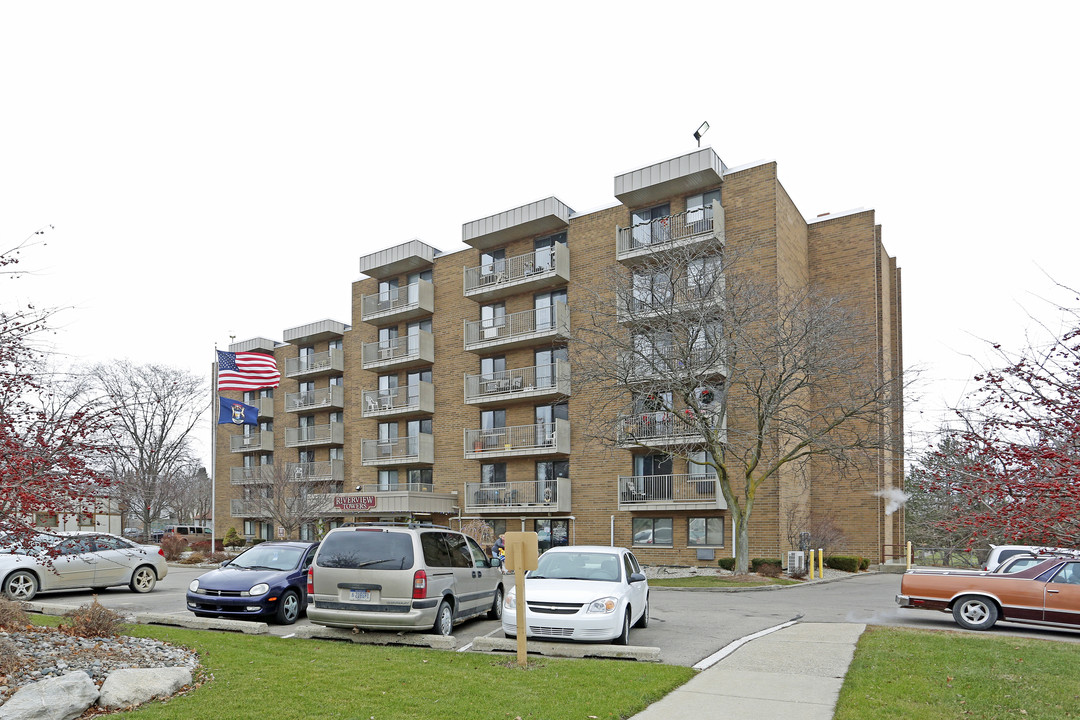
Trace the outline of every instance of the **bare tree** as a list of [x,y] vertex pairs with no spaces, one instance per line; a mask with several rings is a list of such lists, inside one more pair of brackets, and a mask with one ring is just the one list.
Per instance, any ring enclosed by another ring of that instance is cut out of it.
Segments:
[[209,516],[212,511],[212,491],[210,478],[204,467],[187,466],[175,478],[174,483],[175,487],[174,500],[171,507],[172,515],[182,522],[191,523]]
[[244,514],[270,521],[275,527],[283,530],[286,538],[299,539],[300,530],[304,525],[316,523],[329,510],[326,494],[330,492],[334,484],[328,475],[312,475],[306,464],[287,465],[275,464],[257,467],[257,472],[252,478],[252,482],[244,485],[242,502]]
[[182,370],[158,365],[135,365],[125,360],[93,367],[89,375],[114,408],[116,421],[111,430],[113,446],[109,466],[110,475],[123,487],[118,494],[132,514],[139,517],[148,533],[153,520],[175,505],[179,481],[196,465],[192,450],[192,432],[208,407],[208,392],[204,379]]
[[[852,465],[873,463],[873,455],[897,440],[891,431],[900,406],[900,380],[881,368],[874,332],[842,298],[823,296],[811,288],[791,288],[778,277],[763,277],[752,247],[744,247],[741,256],[714,243],[643,255],[630,268],[616,268],[574,303],[573,382],[590,390],[587,436],[613,448],[659,449],[690,462],[698,474],[713,475],[735,524],[736,571],[748,570],[748,524],[761,489],[784,478],[787,490],[806,495],[811,461],[831,460],[839,475]],[[781,499],[807,508],[807,496]],[[689,483],[708,492],[708,479]]]

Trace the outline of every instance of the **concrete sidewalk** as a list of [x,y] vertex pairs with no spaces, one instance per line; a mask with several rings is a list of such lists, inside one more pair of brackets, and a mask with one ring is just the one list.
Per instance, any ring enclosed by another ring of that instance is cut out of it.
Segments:
[[679,717],[696,718],[743,718],[747,720],[831,720],[843,680],[854,653],[855,645],[866,624],[832,623],[798,623],[748,642],[686,684],[634,716],[631,720],[666,720]]

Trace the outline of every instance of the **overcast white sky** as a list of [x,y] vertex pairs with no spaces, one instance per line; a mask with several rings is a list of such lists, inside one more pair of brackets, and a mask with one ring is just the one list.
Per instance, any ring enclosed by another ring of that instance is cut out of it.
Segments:
[[629,2],[458,3],[260,2],[6,2],[0,5],[0,241],[5,250],[44,225],[54,225],[46,245],[23,254],[34,275],[4,284],[0,302],[73,307],[61,315],[57,347],[78,362],[121,358],[180,366],[209,377],[214,345],[257,336],[281,340],[282,330],[326,318],[351,322],[349,299],[361,255],[416,237],[446,252],[461,249],[461,224],[554,194],[578,212],[611,205],[614,175],[694,149],[692,133],[704,120],[712,126],[704,138],[730,166],[776,159],[781,181],[805,217],[859,207],[875,208],[886,248],[902,266],[905,365],[924,367],[923,398],[908,413],[909,428],[932,431],[940,411],[958,402],[990,339],[1018,347],[1034,316],[1055,322],[1042,297],[1054,295],[1049,277],[1080,288],[1075,205],[1080,148],[1077,137],[1078,2],[1004,3],[989,2],[827,3]]

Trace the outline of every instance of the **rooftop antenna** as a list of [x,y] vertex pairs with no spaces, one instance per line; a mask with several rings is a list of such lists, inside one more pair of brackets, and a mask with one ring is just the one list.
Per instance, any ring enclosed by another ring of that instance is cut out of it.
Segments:
[[707,121],[702,123],[700,127],[694,132],[694,137],[697,142],[698,147],[700,148],[700,141],[703,134],[709,129],[709,125]]

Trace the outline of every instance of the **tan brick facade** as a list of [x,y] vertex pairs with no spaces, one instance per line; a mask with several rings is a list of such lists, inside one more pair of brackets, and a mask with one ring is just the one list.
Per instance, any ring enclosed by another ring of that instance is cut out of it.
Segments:
[[[464,375],[480,373],[480,357],[504,354],[507,369],[533,367],[535,350],[553,345],[549,342],[482,354],[464,350],[464,323],[480,320],[480,303],[463,294],[463,269],[481,266],[482,251],[473,247],[436,257],[419,268],[431,271],[435,310],[429,315],[434,339],[434,362],[430,364],[434,393],[434,412],[409,418],[431,420],[435,462],[399,466],[398,483],[406,483],[407,468],[431,468],[432,484],[423,490],[436,497],[457,493],[441,512],[412,511],[423,493],[410,493],[396,511],[379,510],[357,513],[327,510],[326,520],[414,519],[454,525],[477,516],[511,530],[537,530],[549,519],[564,521],[570,543],[633,545],[633,517],[671,518],[672,544],[633,546],[646,564],[709,564],[688,541],[688,517],[723,517],[724,543],[707,546],[718,558],[732,555],[732,526],[724,510],[683,510],[677,505],[635,513],[619,509],[617,476],[633,474],[632,451],[591,445],[575,421],[597,398],[573,388],[567,398],[571,451],[567,454],[524,454],[491,460],[505,463],[507,484],[535,482],[537,461],[568,461],[572,502],[567,510],[513,505],[470,513],[467,483],[479,483],[483,459],[465,459],[464,431],[481,427],[481,407],[464,403]],[[901,372],[900,274],[895,261],[884,252],[872,211],[806,222],[778,180],[775,162],[725,173],[721,181],[682,188],[650,204],[669,203],[672,215],[686,210],[686,196],[721,188],[728,246],[754,247],[752,265],[761,278],[795,287],[809,285],[850,300],[868,329],[864,342],[877,349],[881,375]],[[789,549],[787,518],[808,518],[811,512],[828,512],[842,527],[850,551],[878,561],[904,540],[901,518],[884,516],[884,503],[873,492],[902,485],[901,451],[881,452],[839,482],[824,465],[811,464],[804,478],[791,468],[760,491],[750,523],[750,557],[774,557]],[[344,443],[312,447],[316,460],[329,460],[332,446],[344,457],[344,478],[330,494],[350,495],[356,486],[377,486],[381,466],[362,464],[362,441],[378,438],[380,419],[366,417],[364,392],[378,389],[380,372],[363,368],[362,346],[379,340],[379,324],[362,322],[362,298],[379,293],[379,282],[396,278],[404,288],[407,272],[388,275],[379,267],[354,284],[351,326],[335,338],[280,344],[273,351],[282,370],[304,344],[318,353],[328,350],[330,341],[340,339],[344,356]],[[616,227],[630,227],[633,207],[621,204],[590,213],[570,216],[561,228],[529,231],[531,221],[522,221],[524,230],[493,246],[512,258],[533,252],[535,239],[564,231],[570,256],[569,280],[553,289],[566,291],[571,320],[583,288],[616,265]],[[239,499],[244,488],[230,481],[230,472],[242,465],[245,453],[230,452],[230,438],[240,431],[220,425],[216,446],[216,531],[220,538],[231,525],[243,534],[245,518],[233,517],[231,500]],[[298,380],[284,377],[274,394],[274,463],[297,463],[299,448],[286,448],[286,429],[298,425],[300,413],[287,411],[285,397],[299,390]],[[508,427],[535,423],[534,406],[551,403],[523,398],[500,403]],[[507,314],[535,309],[533,289],[501,297]],[[316,425],[330,423],[330,409],[312,411]],[[315,389],[327,387],[333,374],[314,377]],[[257,518],[247,518],[255,535],[263,531]],[[897,401],[893,427],[901,426],[901,404]],[[398,436],[405,436],[405,419],[385,418],[399,421]],[[375,490],[381,504],[393,490]],[[400,337],[406,335],[406,321],[396,323]],[[399,386],[405,386],[406,370],[397,372]]]

